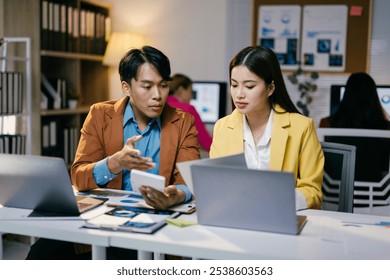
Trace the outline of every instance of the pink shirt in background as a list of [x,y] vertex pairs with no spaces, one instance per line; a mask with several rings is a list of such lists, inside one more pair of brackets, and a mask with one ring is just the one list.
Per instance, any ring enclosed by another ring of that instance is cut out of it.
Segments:
[[173,107],[181,109],[186,112],[190,113],[195,119],[195,127],[197,128],[198,132],[198,140],[200,145],[202,149],[208,152],[210,148],[212,141],[212,137],[206,128],[205,124],[204,124],[194,106],[189,103],[183,103],[179,101],[176,97],[172,96],[168,96],[167,101],[168,104]]

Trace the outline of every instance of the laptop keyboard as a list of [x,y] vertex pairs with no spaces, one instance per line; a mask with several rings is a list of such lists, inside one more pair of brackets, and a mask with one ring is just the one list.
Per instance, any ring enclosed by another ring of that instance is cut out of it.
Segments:
[[82,213],[86,211],[96,207],[104,203],[104,201],[102,200],[84,196],[76,196],[76,199],[79,211]]

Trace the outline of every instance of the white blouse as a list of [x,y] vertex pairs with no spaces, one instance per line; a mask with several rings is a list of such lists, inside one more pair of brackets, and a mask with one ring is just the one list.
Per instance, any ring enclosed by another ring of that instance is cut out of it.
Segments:
[[[245,116],[243,114],[243,126],[244,148],[245,157],[248,168],[252,169],[267,170],[269,169],[270,155],[270,147],[272,131],[272,125],[274,117],[274,113],[272,109],[264,132],[256,145],[250,128]],[[296,210],[306,209],[307,205],[306,201],[302,193],[296,190],[295,189],[296,199]]]
[[272,125],[274,113],[272,109],[264,132],[256,145],[250,128],[245,116],[243,114],[243,126],[244,146],[245,156],[248,168],[255,169],[269,170],[270,152],[270,145],[272,129]]

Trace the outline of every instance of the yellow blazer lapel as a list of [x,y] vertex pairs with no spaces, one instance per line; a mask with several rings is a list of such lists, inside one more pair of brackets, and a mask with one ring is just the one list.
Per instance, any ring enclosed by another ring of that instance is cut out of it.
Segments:
[[282,169],[284,158],[286,148],[288,139],[288,131],[284,128],[288,126],[290,122],[289,119],[289,113],[276,113],[281,110],[277,110],[274,114],[274,119],[272,128],[271,145],[270,169],[272,170],[281,171]]
[[230,130],[232,132],[228,134],[230,135],[226,135],[227,139],[226,140],[227,143],[230,143],[228,147],[226,147],[228,151],[232,154],[240,153],[244,152],[243,135],[243,115],[239,113],[237,109],[235,109],[232,114],[232,116],[229,120],[227,124],[227,126]]

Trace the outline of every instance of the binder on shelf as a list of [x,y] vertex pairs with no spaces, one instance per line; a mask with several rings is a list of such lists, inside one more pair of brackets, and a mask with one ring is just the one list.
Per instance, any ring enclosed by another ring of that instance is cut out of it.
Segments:
[[49,48],[49,5],[48,1],[43,0],[42,2],[41,0],[41,49],[46,50],[50,49]]
[[41,140],[42,146],[42,151],[45,152],[45,150],[49,148],[49,144],[50,130],[49,124],[43,124],[42,127],[42,142]]
[[107,8],[92,4],[87,2],[81,2],[80,10],[81,8],[80,17],[80,39],[81,41],[80,45],[83,49],[80,51],[82,52],[99,55],[103,55],[105,50],[106,44],[108,41],[107,31],[110,30],[110,26],[105,26],[111,22],[106,20],[109,16],[109,11]]
[[56,121],[50,121],[49,125],[50,137],[49,146],[55,148],[57,145],[57,125]]
[[48,1],[48,32],[47,49],[49,50],[53,50],[54,40],[54,4],[52,1]]
[[[6,78],[8,84],[7,89],[7,113],[10,114],[14,113],[13,110],[13,93],[14,95],[13,80],[14,77],[13,73],[6,73],[7,79]],[[15,94],[17,94],[16,91]]]
[[43,93],[43,91],[41,91],[41,106],[40,104],[41,110],[47,110],[49,109],[48,98],[46,95],[46,94]]
[[96,36],[95,31],[95,13],[92,11],[87,11],[86,14],[86,52],[89,53],[96,54],[95,48],[94,45],[94,39]]
[[61,79],[60,98],[61,96],[61,108],[68,108],[68,96],[67,87],[67,83],[65,79]]
[[23,110],[23,73],[21,73],[15,72],[13,76],[13,112],[16,113],[21,113]]
[[69,149],[70,151],[69,144],[69,130],[68,128],[64,128],[63,133],[63,144],[64,160],[67,165],[70,164],[71,164],[69,157],[70,154]]
[[48,108],[46,109],[54,109],[54,102],[57,97],[57,91],[53,87],[46,76],[43,74],[41,74],[41,90],[43,94],[47,97],[48,103]]
[[72,164],[74,160],[77,147],[79,139],[79,131],[78,127],[74,126],[68,126],[63,129],[63,145],[64,159],[67,164]]
[[63,3],[60,3],[60,46],[59,50],[65,52],[67,49],[67,9],[67,5]]
[[60,5],[57,0],[53,4],[53,44],[52,49],[58,51],[60,50]]
[[26,147],[25,149],[26,141],[26,136],[21,134],[9,135],[11,134],[2,134],[4,135],[0,135],[0,154],[25,154],[26,152]]
[[49,156],[63,157],[62,150],[61,152],[60,145],[61,145],[58,140],[58,136],[59,134],[57,120],[50,119],[48,120],[44,119],[46,120],[42,120],[41,134],[41,141],[42,155]]
[[53,77],[54,78],[49,78],[48,80],[54,90],[55,90],[56,94],[54,100],[54,105],[53,103],[54,109],[61,109],[62,107],[62,92],[61,94],[62,88],[62,79]]
[[79,9],[77,8],[73,8],[73,19],[72,42],[72,52],[79,52],[79,34],[80,34],[79,30],[80,22],[79,24],[80,19],[79,14]]
[[7,114],[7,94],[8,90],[7,88],[8,84],[7,79],[7,73],[5,72],[0,72],[0,84],[1,82],[0,89],[1,92],[0,97],[0,111],[2,115],[5,114]]
[[70,5],[68,5],[67,8],[67,12],[66,17],[67,15],[66,24],[66,51],[68,52],[72,52],[72,47],[73,41],[72,43],[73,35],[73,7]]
[[67,52],[77,52],[94,54],[99,55],[103,55],[108,41],[110,27],[109,12],[107,8],[87,2],[74,0],[67,1],[55,0],[42,0],[40,6],[40,11],[41,49],[46,50],[51,50]]
[[19,72],[0,72],[0,115],[18,114],[22,112],[23,92],[23,74]]
[[5,153],[4,144],[4,140],[1,134],[0,136],[0,154],[4,154]]
[[62,78],[54,78],[56,77],[48,78],[44,75],[46,74],[41,74],[41,91],[45,96],[44,100],[44,104],[40,104],[42,105],[46,104],[45,99],[47,99],[47,109],[56,109],[67,108],[67,87],[66,80]]

